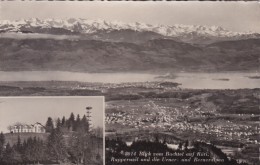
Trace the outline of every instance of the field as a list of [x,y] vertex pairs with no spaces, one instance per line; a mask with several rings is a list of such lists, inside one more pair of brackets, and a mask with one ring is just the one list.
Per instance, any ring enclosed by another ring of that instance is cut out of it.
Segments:
[[8,143],[12,146],[17,143],[18,139],[18,136],[20,136],[21,142],[22,142],[26,140],[31,137],[32,138],[36,137],[37,139],[39,138],[40,140],[47,141],[47,139],[49,135],[49,133],[18,133],[20,134],[16,133],[7,133],[3,136],[5,136],[6,142],[7,143]]

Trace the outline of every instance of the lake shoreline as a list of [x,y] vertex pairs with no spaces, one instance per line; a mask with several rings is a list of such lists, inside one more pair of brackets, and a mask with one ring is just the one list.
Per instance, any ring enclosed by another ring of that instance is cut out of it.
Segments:
[[[109,83],[113,84],[128,83],[135,83],[158,82],[169,82],[178,83],[180,88],[197,89],[230,89],[253,88],[260,88],[260,79],[253,79],[249,77],[256,76],[256,73],[241,73],[237,72],[215,73],[189,73],[185,72],[173,73],[167,73],[163,75],[162,74],[134,73],[130,72],[126,73],[88,73],[74,72],[52,71],[32,71],[10,72],[0,71],[0,81],[8,81],[12,82],[21,81],[70,81],[96,83]],[[220,81],[222,80],[229,80],[227,81]]]

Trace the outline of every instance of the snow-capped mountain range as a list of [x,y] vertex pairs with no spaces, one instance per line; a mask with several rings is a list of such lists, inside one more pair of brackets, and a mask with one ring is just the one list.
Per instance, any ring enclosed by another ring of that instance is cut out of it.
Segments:
[[34,33],[71,34],[97,34],[102,31],[103,32],[108,33],[116,31],[131,30],[137,32],[151,32],[159,34],[165,37],[177,38],[182,41],[200,41],[203,39],[205,40],[213,38],[219,40],[241,39],[252,38],[259,38],[260,34],[252,32],[233,32],[218,26],[214,26],[188,25],[154,25],[136,22],[134,23],[125,23],[117,21],[94,20],[82,19],[76,19],[72,18],[68,19],[42,19],[33,18],[29,19],[22,19],[14,21],[6,20],[0,20],[0,33],[11,32]]

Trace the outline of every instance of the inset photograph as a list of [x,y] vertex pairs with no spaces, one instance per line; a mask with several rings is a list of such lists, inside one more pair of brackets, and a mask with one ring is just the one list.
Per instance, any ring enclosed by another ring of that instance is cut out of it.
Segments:
[[103,128],[104,124],[103,120],[104,112],[104,97],[98,97],[0,97],[0,165],[15,164],[64,164],[68,165],[73,164],[82,165],[80,164],[103,165]]

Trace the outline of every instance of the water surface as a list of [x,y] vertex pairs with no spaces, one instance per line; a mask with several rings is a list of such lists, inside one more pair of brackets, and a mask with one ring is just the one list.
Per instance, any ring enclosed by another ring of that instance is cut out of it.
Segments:
[[113,83],[138,82],[165,81],[176,82],[182,84],[180,87],[184,88],[199,89],[228,89],[251,88],[260,88],[260,79],[255,79],[249,78],[258,74],[254,73],[193,73],[175,73],[170,77],[166,75],[139,73],[83,73],[73,72],[51,71],[30,71],[14,72],[10,72],[0,71],[0,81],[63,81],[68,81],[91,82]]

